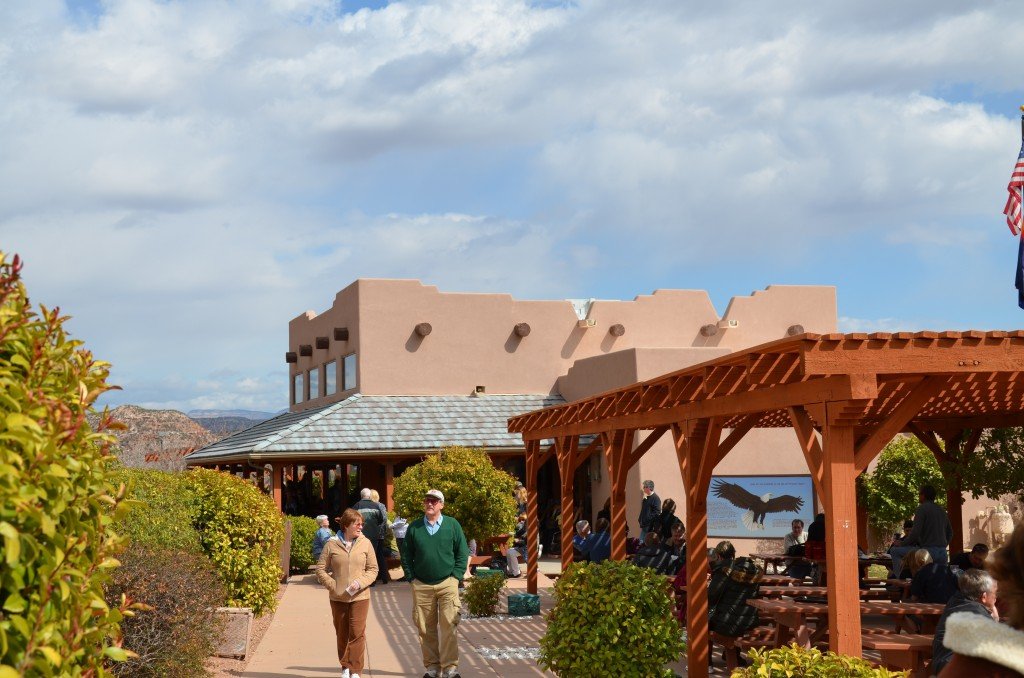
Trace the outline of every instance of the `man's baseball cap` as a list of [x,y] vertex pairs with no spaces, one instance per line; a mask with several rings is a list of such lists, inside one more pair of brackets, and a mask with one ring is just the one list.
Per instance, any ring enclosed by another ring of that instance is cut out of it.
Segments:
[[425,493],[425,497],[432,497],[437,499],[441,502],[444,503],[444,496],[442,492],[436,489],[430,489]]

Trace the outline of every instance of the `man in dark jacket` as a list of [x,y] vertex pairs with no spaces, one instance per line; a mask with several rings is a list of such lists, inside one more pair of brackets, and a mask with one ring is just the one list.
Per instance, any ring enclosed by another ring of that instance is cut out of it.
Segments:
[[962,552],[953,557],[949,563],[963,571],[971,569],[985,569],[985,563],[989,554],[989,546],[983,543],[976,543],[969,552]]
[[[386,559],[381,560],[381,551],[380,544],[383,539],[387,522],[387,516],[381,509],[381,505],[372,499],[372,490],[368,488],[363,488],[360,493],[361,499],[351,507],[359,512],[363,520],[363,536],[373,545],[380,569],[387,572]],[[379,574],[377,581],[381,581]]]
[[948,564],[947,548],[952,538],[952,527],[945,509],[935,503],[936,491],[932,485],[923,485],[919,491],[919,506],[914,515],[912,530],[900,541],[900,546],[890,549],[894,566],[901,562],[907,553],[918,548],[924,548],[930,552],[935,563]]
[[642,489],[644,496],[639,517],[640,535],[639,534],[640,543],[643,543],[646,534],[649,530],[652,523],[661,513],[661,500],[654,491],[654,482],[651,480],[645,480],[642,485]]
[[978,569],[963,571],[959,578],[959,591],[949,600],[939,621],[935,632],[933,646],[932,675],[938,675],[953,657],[953,652],[943,645],[948,617],[957,612],[967,612],[999,620],[995,606],[997,593],[997,584],[986,571]]

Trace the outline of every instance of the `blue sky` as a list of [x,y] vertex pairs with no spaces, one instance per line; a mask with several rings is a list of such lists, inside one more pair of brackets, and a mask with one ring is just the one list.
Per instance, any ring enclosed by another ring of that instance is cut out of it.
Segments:
[[285,406],[287,321],[307,309],[325,310],[337,291],[357,277],[412,277],[449,291],[501,291],[523,298],[630,298],[660,288],[706,288],[721,312],[730,298],[775,284],[836,284],[842,330],[1021,328],[1013,283],[1016,245],[1001,216],[1006,184],[1020,144],[1024,18],[1011,2],[797,3],[559,2],[421,0],[416,2],[336,2],[316,0],[41,0],[0,4],[0,250],[22,254],[31,297],[73,315],[71,330],[114,367],[113,380],[125,389],[110,400],[156,407],[278,409]]

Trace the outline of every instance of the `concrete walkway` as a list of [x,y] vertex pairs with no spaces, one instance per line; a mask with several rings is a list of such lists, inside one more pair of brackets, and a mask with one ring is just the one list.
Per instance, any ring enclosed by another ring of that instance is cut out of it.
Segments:
[[[247,678],[323,677],[340,675],[327,594],[312,574],[292,576],[272,622],[243,674]],[[416,633],[411,620],[412,598],[410,585],[402,581],[372,588],[371,609],[367,623],[367,663],[361,677],[422,676],[424,671]],[[537,648],[544,629],[543,617],[515,618],[498,618],[486,619],[463,619],[458,628],[460,661],[459,670],[466,678],[481,676],[554,676],[539,669],[534,659],[505,660],[484,658],[478,650],[498,648]],[[542,612],[549,610],[552,604],[551,590],[548,586],[540,591]],[[525,591],[525,577],[507,581],[507,589]],[[558,571],[558,561],[544,561],[543,570]],[[498,612],[505,613],[504,599]]]
[[[327,593],[311,574],[292,576],[271,624],[242,675],[247,678],[322,678],[340,675]],[[494,649],[517,648],[537,648],[545,629],[543,614],[550,610],[553,603],[549,579],[542,575],[540,592],[541,615],[527,618],[507,618],[504,596],[499,607],[500,616],[495,618],[463,619],[458,627],[460,671],[465,678],[493,676],[554,676],[538,667],[535,659],[488,659],[480,652]],[[367,642],[367,662],[361,677],[421,677],[424,671],[416,633],[411,618],[412,598],[410,585],[402,581],[373,587],[366,632]],[[515,591],[526,591],[525,573],[523,578],[507,580],[506,588]],[[561,564],[556,560],[541,560],[541,572],[559,572]],[[680,675],[686,676],[685,660],[671,666]],[[713,671],[713,675],[726,675],[723,668]],[[400,570],[394,570],[392,576],[401,576]]]

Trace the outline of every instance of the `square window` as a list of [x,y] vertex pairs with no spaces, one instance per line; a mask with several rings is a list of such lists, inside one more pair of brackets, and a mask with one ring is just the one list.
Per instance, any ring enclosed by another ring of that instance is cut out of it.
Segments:
[[299,373],[293,376],[293,403],[299,403],[303,402],[304,389],[303,388],[303,373]]
[[324,371],[325,395],[329,396],[335,394],[337,391],[337,361],[330,361],[324,365]]
[[353,353],[344,357],[343,362],[343,390],[348,390],[356,388],[357,382],[357,373],[356,354]]

